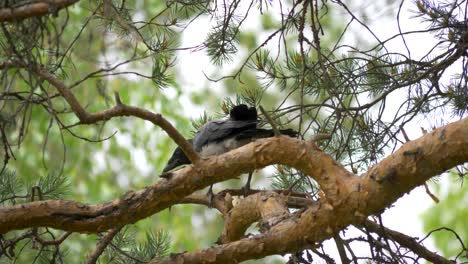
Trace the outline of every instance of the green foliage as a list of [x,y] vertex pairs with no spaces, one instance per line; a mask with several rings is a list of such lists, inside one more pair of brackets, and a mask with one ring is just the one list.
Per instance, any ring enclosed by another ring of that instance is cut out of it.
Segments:
[[214,119],[214,118],[210,116],[209,117],[205,111],[202,116],[201,116],[197,119],[192,119],[191,123],[193,128],[191,137],[192,139],[196,132],[197,131],[205,124],[210,121]]
[[37,185],[41,191],[43,199],[59,199],[64,197],[68,194],[70,189],[70,185],[68,181],[68,177],[62,174],[55,175],[53,174],[49,174],[44,177],[41,177],[38,182]]
[[156,232],[146,232],[144,242],[135,242],[137,234],[134,228],[126,227],[115,236],[110,246],[106,248],[105,253],[106,259],[101,259],[100,262],[105,263],[110,260],[113,263],[138,263],[147,262],[152,259],[165,256],[169,253],[170,241],[169,235],[166,231],[160,230]]
[[224,63],[232,61],[233,55],[237,53],[238,49],[236,45],[239,41],[237,34],[239,30],[238,25],[232,24],[222,24],[212,29],[208,36],[206,40],[207,54],[212,58],[212,62],[218,65],[222,65]]
[[312,180],[308,179],[309,177],[300,172],[285,166],[278,165],[274,174],[273,174],[271,186],[273,189],[288,190],[296,192],[305,193],[310,193],[314,195],[318,192],[318,185]]
[[59,174],[47,174],[46,176],[42,177],[35,181],[31,182],[25,182],[25,180],[17,175],[15,171],[5,169],[0,175],[0,204],[8,201],[13,204],[27,202],[33,200],[59,199],[65,197],[69,192],[69,187],[68,179],[66,176]]
[[466,227],[466,220],[468,216],[468,203],[464,202],[468,199],[468,184],[461,182],[459,178],[455,180],[455,176],[452,172],[447,186],[444,187],[439,184],[431,184],[435,191],[435,195],[440,199],[439,203],[434,205],[425,212],[422,216],[424,220],[424,230],[428,233],[435,230],[431,235],[434,239],[437,248],[441,249],[443,255],[453,259],[458,256],[458,262],[468,261],[468,251],[463,252],[461,242],[467,247],[468,245],[468,230]]
[[4,201],[8,200],[15,195],[16,192],[23,187],[23,185],[16,175],[15,171],[10,171],[12,170],[5,169],[0,175],[0,201],[4,202]]

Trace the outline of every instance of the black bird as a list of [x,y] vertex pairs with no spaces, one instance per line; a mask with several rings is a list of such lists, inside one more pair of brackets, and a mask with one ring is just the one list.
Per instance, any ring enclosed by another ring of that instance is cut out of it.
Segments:
[[[230,115],[229,119],[223,120],[216,120],[208,122],[199,129],[192,140],[189,141],[202,158],[214,155],[218,155],[240,147],[249,143],[256,139],[275,136],[272,129],[265,129],[257,128],[258,121],[257,116],[257,112],[255,107],[248,107],[243,104],[233,107],[230,111]],[[178,146],[164,168],[161,176],[164,177],[165,173],[179,166],[186,164],[190,164],[190,161]],[[281,130],[279,133],[293,137],[297,136],[297,132],[291,129]],[[249,173],[249,177],[247,182],[243,189],[246,194],[250,188],[250,184],[252,173]],[[208,193],[211,195],[211,186]]]

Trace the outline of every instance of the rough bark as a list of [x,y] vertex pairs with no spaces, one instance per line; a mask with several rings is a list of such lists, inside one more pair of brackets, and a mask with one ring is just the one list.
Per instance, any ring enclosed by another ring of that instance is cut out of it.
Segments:
[[[341,229],[351,224],[362,224],[366,216],[383,211],[386,207],[411,190],[433,176],[437,175],[454,166],[468,161],[468,118],[435,130],[419,139],[409,142],[360,177],[350,176],[346,180],[348,188],[338,187],[333,197],[329,195],[330,188],[328,188],[327,199],[319,204],[312,206],[303,213],[292,217],[274,227],[264,234],[221,245],[216,246],[200,251],[175,254],[163,259],[155,259],[150,263],[236,263],[244,260],[258,258],[274,254],[282,254],[313,247],[318,243],[333,236]],[[321,185],[333,182],[338,186],[344,186],[333,176],[320,180]]]
[[[317,149],[312,143],[286,137],[279,137],[259,140],[243,147],[222,155],[200,160],[195,165],[186,167],[174,173],[168,181],[164,179],[140,191],[130,192],[118,199],[102,204],[91,205],[61,200],[53,200],[33,202],[0,209],[0,233],[5,233],[12,230],[33,227],[46,226],[69,231],[84,232],[101,232],[123,224],[133,223],[175,204],[194,191],[225,180],[234,178],[243,173],[273,164],[284,164],[302,171],[317,181],[326,195],[320,206],[313,206],[299,217],[296,224],[288,226],[286,233],[280,244],[301,245],[322,241],[338,230],[350,224],[356,224],[363,220],[366,216],[380,212],[400,197],[433,176],[437,175],[454,166],[468,161],[468,117],[433,131],[417,140],[406,143],[398,151],[370,169],[369,172],[359,177],[351,174],[326,154]],[[275,236],[264,235],[271,239]],[[283,233],[280,228],[278,232]]]

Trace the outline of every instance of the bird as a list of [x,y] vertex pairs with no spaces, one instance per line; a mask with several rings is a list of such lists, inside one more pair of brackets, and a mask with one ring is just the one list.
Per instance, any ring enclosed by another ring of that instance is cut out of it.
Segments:
[[[259,122],[256,107],[248,107],[246,104],[240,104],[233,107],[230,111],[229,118],[225,119],[215,120],[208,122],[197,131],[193,139],[188,140],[192,145],[195,151],[203,158],[215,155],[219,155],[248,144],[256,139],[262,138],[273,137],[275,132],[271,129],[267,129],[257,128]],[[170,171],[177,167],[191,163],[182,150],[177,147],[164,168],[161,177],[167,178]],[[279,133],[293,137],[297,137],[297,132],[292,129],[283,129]],[[250,184],[252,176],[252,172],[250,172],[247,182],[243,188],[245,197],[250,188]],[[212,184],[207,194],[212,198]]]

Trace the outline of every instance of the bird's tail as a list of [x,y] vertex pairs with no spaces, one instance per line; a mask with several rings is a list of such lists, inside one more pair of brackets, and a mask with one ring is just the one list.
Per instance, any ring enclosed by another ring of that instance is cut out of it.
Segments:
[[[271,129],[266,129],[256,128],[254,129],[250,129],[243,131],[235,137],[239,140],[246,139],[264,138],[271,137],[275,136],[274,135],[274,131]],[[284,129],[279,131],[282,135],[286,135],[292,137],[297,137],[298,134],[296,130],[290,129]]]

